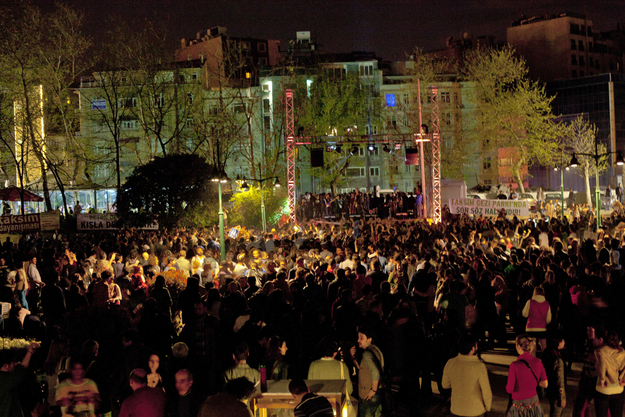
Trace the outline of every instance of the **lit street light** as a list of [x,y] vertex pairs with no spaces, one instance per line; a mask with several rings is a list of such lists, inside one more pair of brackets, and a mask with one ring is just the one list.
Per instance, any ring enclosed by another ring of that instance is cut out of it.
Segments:
[[225,260],[225,234],[224,216],[222,200],[222,183],[227,183],[229,180],[226,173],[224,169],[215,168],[212,175],[211,181],[218,183],[219,208],[218,217],[219,217],[220,251],[222,261]]

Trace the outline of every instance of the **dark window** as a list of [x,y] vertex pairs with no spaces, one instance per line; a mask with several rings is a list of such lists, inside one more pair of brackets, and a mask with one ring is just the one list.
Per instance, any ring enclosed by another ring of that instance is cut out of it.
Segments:
[[572,78],[577,78],[577,72],[576,70],[572,70]]
[[580,51],[584,51],[584,42],[581,40],[579,40],[578,43],[578,50]]
[[573,54],[571,57],[571,61],[572,65],[577,65],[577,55]]
[[268,132],[269,131],[271,130],[271,118],[268,116],[264,116],[264,130]]
[[267,48],[267,46],[266,44],[261,42],[260,44],[259,42],[257,46],[258,52],[266,52]]
[[571,39],[571,50],[577,50],[577,43],[575,39]]
[[585,64],[585,60],[583,56],[580,56],[579,59],[579,64],[580,66],[584,66]]

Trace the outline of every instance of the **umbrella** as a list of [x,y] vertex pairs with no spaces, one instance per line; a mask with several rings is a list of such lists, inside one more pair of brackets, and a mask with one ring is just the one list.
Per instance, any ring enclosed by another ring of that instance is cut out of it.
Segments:
[[[21,189],[15,186],[11,186],[0,190],[0,200],[5,201],[21,201],[20,194]],[[24,201],[31,201],[40,202],[45,200],[38,195],[27,190],[23,190]]]

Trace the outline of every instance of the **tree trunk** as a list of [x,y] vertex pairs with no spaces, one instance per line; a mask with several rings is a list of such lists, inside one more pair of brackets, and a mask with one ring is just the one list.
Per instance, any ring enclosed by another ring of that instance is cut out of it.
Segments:
[[521,193],[525,193],[524,185],[523,182],[522,178],[520,174],[520,168],[522,164],[522,159],[518,159],[520,160],[516,163],[512,165],[512,174],[519,187],[519,192]]
[[584,169],[585,190],[586,192],[586,201],[589,205],[589,207],[592,207],[592,201],[590,184],[589,177],[590,179],[589,169],[587,165]]

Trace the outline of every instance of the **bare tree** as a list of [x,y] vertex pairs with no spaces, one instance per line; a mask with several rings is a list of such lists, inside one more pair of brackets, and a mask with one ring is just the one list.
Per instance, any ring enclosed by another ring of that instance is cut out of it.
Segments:
[[[606,152],[606,145],[596,142],[597,129],[595,125],[591,124],[581,116],[570,123],[566,128],[565,144],[574,152],[580,164],[575,168],[578,174],[583,177],[585,182],[586,200],[591,207],[592,201],[590,183],[590,176],[595,175],[597,179],[596,186],[599,187],[598,176],[608,167],[608,158]],[[604,155],[596,159],[589,155]]]

